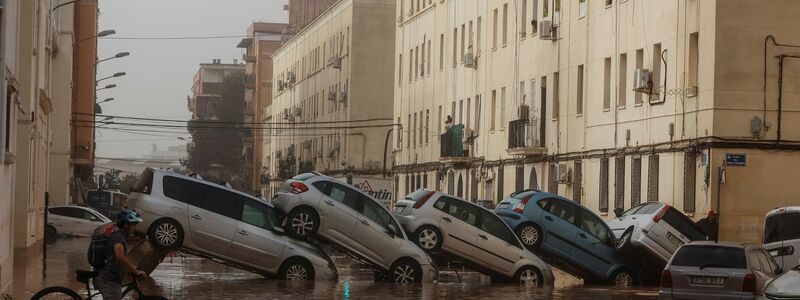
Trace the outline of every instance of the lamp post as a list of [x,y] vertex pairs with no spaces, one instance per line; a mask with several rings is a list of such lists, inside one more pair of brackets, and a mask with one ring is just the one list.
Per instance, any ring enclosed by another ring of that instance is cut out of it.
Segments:
[[101,81],[113,78],[125,76],[126,74],[126,72],[117,72],[110,76],[106,77],[96,80],[96,85]]
[[114,55],[114,56],[99,60],[95,63],[98,64],[105,61],[117,58],[120,58],[125,57],[130,55],[130,53],[128,52],[120,52]]
[[117,87],[117,85],[115,84],[111,84],[107,85],[101,88],[95,90],[98,91],[106,89],[111,89]]
[[109,98],[107,98],[99,102],[97,102],[98,104],[107,102],[115,100],[115,98],[111,97]]

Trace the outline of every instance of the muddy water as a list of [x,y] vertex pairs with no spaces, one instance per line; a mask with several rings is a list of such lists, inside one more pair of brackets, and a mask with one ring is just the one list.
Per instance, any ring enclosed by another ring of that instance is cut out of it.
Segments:
[[[161,295],[174,299],[383,299],[432,299],[437,298],[462,299],[657,299],[657,288],[616,289],[608,287],[583,286],[582,281],[556,270],[556,285],[551,288],[532,288],[511,284],[491,284],[488,277],[459,267],[451,267],[440,273],[440,283],[417,285],[402,285],[372,281],[373,274],[371,270],[355,263],[345,257],[334,256],[340,276],[338,282],[293,283],[271,280],[196,257],[180,255],[166,258],[151,275],[153,280],[145,285],[146,292]],[[23,256],[15,260],[14,299],[27,299],[40,288],[51,285],[68,286],[85,294],[85,288],[74,280],[73,270],[80,268],[88,268],[85,255],[88,239],[64,239],[47,246],[47,259],[40,255]]]

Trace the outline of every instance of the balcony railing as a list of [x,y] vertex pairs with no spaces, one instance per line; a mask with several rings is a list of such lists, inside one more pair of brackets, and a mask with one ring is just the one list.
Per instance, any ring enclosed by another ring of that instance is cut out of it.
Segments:
[[468,150],[464,149],[464,124],[457,124],[448,129],[445,133],[441,135],[440,154],[440,160],[453,160],[460,161],[469,158]]
[[537,125],[536,127],[537,120],[532,118],[524,118],[509,122],[508,153],[514,155],[523,155],[528,156],[543,155],[545,152],[545,148],[540,146],[540,142],[538,138]]

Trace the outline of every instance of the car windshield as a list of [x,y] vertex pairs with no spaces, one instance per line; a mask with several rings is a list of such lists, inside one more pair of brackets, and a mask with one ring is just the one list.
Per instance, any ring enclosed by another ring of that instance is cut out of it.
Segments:
[[747,266],[744,249],[740,248],[722,246],[706,245],[690,245],[681,247],[673,259],[671,265],[674,266],[681,266],[705,268],[719,268],[746,269]]
[[796,239],[800,239],[800,213],[795,212],[791,213],[785,213],[774,215],[767,218],[765,224],[764,243],[770,243]]

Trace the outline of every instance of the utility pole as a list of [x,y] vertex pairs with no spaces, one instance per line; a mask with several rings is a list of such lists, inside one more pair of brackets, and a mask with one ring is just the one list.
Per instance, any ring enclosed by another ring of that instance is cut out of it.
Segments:
[[719,242],[719,227],[721,224],[721,215],[720,211],[721,205],[721,185],[725,183],[725,166],[727,162],[723,161],[722,166],[718,167],[718,178],[716,203],[717,219],[717,225],[715,229],[715,242]]

